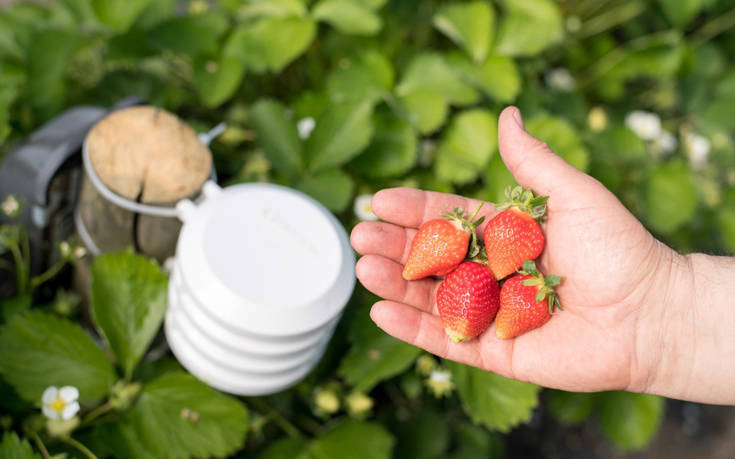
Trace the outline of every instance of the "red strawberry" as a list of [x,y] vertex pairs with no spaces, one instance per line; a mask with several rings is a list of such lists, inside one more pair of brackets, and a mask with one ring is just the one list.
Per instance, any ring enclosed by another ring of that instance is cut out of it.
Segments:
[[499,304],[499,287],[491,270],[486,266],[477,262],[466,261],[461,264],[453,271],[444,278],[437,291],[437,302],[438,310],[448,336],[456,342],[460,342],[471,339],[485,331],[490,325],[498,310]]
[[533,191],[517,187],[512,190],[506,188],[506,195],[510,201],[496,207],[502,212],[489,221],[484,231],[484,242],[489,265],[498,280],[511,274],[521,267],[523,261],[536,259],[544,249],[545,239],[538,222],[545,214],[547,196],[534,197]]
[[403,277],[407,280],[415,280],[429,276],[439,276],[447,274],[463,261],[468,254],[468,248],[470,258],[475,256],[480,252],[475,229],[484,219],[473,220],[482,206],[481,204],[471,217],[467,218],[467,214],[459,207],[455,208],[454,212],[426,222],[420,227],[412,242],[407,261],[402,272]]
[[495,320],[496,326],[496,336],[501,339],[513,338],[538,327],[546,323],[550,318],[555,308],[561,309],[558,298],[553,288],[561,282],[562,278],[553,274],[545,277],[538,272],[533,261],[527,260],[523,264],[523,269],[516,275],[511,277],[504,282],[500,292],[500,307]]

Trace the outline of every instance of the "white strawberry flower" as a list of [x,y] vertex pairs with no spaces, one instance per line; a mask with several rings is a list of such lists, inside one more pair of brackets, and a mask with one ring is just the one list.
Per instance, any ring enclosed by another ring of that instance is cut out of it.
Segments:
[[437,398],[447,395],[453,390],[454,386],[451,373],[445,370],[436,370],[431,372],[426,382],[426,383],[429,388]]
[[42,393],[42,412],[48,419],[55,420],[68,420],[74,417],[81,408],[78,402],[79,392],[77,388],[72,386],[64,386],[59,389],[55,386],[50,386]]
[[658,136],[654,138],[651,144],[651,149],[656,153],[668,154],[672,152],[676,149],[678,145],[678,141],[676,137],[668,131],[662,130]]
[[659,136],[661,132],[661,118],[655,113],[637,110],[628,114],[625,119],[625,125],[641,138],[645,140],[652,140]]
[[86,248],[81,246],[75,246],[72,252],[74,258],[79,259],[84,258],[82,257],[86,256],[87,252]]
[[555,68],[546,73],[545,77],[547,85],[553,89],[564,92],[568,92],[573,91],[576,87],[576,81],[568,70],[564,68]]
[[365,221],[372,220],[376,220],[379,218],[372,212],[371,201],[374,194],[364,194],[358,195],[355,199],[353,209],[355,214],[360,220]]
[[311,117],[307,117],[302,119],[297,122],[297,129],[300,139],[308,139],[316,124],[315,119]]
[[686,148],[688,153],[691,166],[695,169],[701,169],[707,162],[711,146],[710,141],[705,137],[695,134],[688,134],[685,139]]
[[20,210],[20,204],[16,197],[10,194],[0,205],[0,207],[5,214],[9,217],[16,217]]

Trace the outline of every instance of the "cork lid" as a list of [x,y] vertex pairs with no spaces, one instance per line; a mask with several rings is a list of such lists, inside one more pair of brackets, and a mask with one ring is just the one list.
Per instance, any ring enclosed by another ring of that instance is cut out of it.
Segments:
[[86,141],[91,163],[95,171],[104,184],[114,192],[128,199],[145,203],[170,203],[196,194],[209,176],[212,164],[211,153],[191,128],[174,115],[162,109],[150,106],[136,106],[115,111],[98,122],[89,132]]

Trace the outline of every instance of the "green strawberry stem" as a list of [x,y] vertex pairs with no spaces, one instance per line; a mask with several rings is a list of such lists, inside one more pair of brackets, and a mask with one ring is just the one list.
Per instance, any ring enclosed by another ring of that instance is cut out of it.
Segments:
[[525,189],[517,185],[515,188],[507,187],[505,191],[506,201],[495,206],[497,210],[502,211],[511,207],[515,207],[529,215],[540,223],[546,212],[546,202],[549,196],[535,196],[532,190]]
[[520,283],[525,286],[535,286],[539,287],[535,298],[537,302],[541,302],[546,298],[548,302],[549,312],[552,315],[556,309],[563,310],[560,304],[557,294],[553,288],[561,283],[563,277],[556,275],[549,275],[545,277],[538,271],[534,262],[530,260],[526,260],[518,272],[524,275],[533,276],[524,280]]
[[475,220],[484,203],[480,203],[471,216],[467,217],[467,212],[460,207],[455,207],[453,212],[443,214],[442,217],[458,225],[470,234],[470,241],[468,249],[467,258],[472,259],[478,256],[479,253],[482,252],[479,241],[476,234],[475,229],[484,221],[485,217],[483,216]]

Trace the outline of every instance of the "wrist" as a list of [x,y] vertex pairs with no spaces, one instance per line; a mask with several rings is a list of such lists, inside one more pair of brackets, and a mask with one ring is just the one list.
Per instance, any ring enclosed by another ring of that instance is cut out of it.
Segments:
[[652,308],[648,320],[641,324],[648,329],[647,339],[640,342],[647,346],[649,367],[645,383],[630,389],[681,399],[711,403],[735,404],[735,387],[732,383],[735,378],[735,341],[732,334],[735,324],[735,312],[732,307],[732,300],[735,296],[735,259],[698,254],[680,255],[670,251],[661,267],[655,293],[661,300],[644,306]]
[[636,343],[636,358],[641,370],[636,379],[632,377],[629,390],[673,397],[677,394],[686,392],[688,383],[683,375],[690,369],[691,343],[696,341],[692,327],[695,297],[693,293],[695,282],[692,256],[679,254],[662,243],[658,243],[660,251],[646,300],[642,302],[637,324]]

